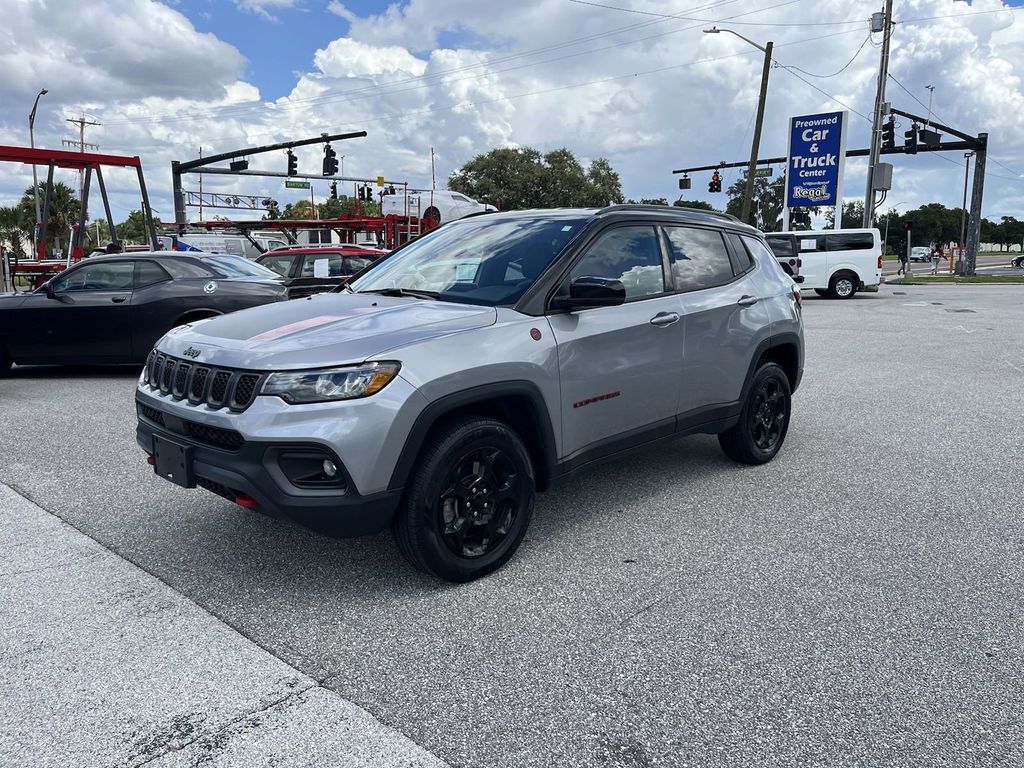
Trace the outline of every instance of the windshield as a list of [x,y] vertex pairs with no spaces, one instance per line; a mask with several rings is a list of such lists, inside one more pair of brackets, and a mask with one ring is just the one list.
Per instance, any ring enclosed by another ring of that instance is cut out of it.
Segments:
[[255,277],[277,279],[279,275],[271,270],[244,257],[227,255],[219,255],[215,256],[202,256],[198,258],[207,265],[219,272],[225,277],[233,278],[246,277]]
[[553,261],[571,239],[583,229],[588,218],[541,217],[517,218],[480,217],[448,224],[412,243],[368,271],[351,285],[356,292],[402,289],[437,294],[441,300],[492,306],[514,304]]

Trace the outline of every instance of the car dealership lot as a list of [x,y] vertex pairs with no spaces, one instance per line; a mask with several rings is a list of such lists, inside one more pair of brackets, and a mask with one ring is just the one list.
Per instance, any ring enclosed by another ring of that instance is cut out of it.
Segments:
[[[387,536],[337,542],[248,512],[206,492],[182,490],[154,478],[134,440],[133,371],[18,369],[0,383],[0,479],[160,580],[290,666],[452,765],[1015,765],[1024,761],[1022,600],[1020,426],[1024,421],[1024,292],[997,286],[883,287],[880,293],[840,302],[806,297],[807,366],[786,444],[774,463],[741,469],[722,456],[713,437],[689,438],[606,465],[539,497],[534,520],[517,557],[493,576],[461,587],[437,582],[407,567]],[[146,686],[154,670],[141,667],[124,673]],[[20,717],[31,716],[36,703],[22,695]],[[173,698],[174,691],[153,685],[151,696]]]

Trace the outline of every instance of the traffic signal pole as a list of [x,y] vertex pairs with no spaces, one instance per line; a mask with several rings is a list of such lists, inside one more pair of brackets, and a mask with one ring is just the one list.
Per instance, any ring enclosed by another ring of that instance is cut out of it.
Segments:
[[880,134],[882,118],[882,106],[884,102],[888,69],[892,20],[893,0],[886,0],[884,14],[883,38],[880,65],[873,116],[868,169],[864,204],[863,227],[868,229],[873,226],[875,202],[874,171],[879,159]]

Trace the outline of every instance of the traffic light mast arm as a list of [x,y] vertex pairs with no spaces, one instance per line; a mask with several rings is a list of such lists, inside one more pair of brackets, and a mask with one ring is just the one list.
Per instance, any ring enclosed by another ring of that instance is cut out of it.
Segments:
[[366,137],[367,131],[361,131],[334,135],[323,135],[313,138],[256,147],[246,148],[209,156],[190,161],[177,163],[177,171],[183,172],[209,165],[223,160],[292,148],[335,141]]

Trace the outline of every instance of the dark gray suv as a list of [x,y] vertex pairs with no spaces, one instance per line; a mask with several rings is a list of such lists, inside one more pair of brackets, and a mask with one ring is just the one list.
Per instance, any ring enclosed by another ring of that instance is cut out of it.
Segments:
[[366,535],[390,526],[401,551],[418,568],[449,580],[466,581],[491,572],[510,558],[525,535],[536,494],[570,473],[658,441],[695,433],[717,433],[723,450],[734,460],[752,465],[770,461],[782,446],[803,367],[803,333],[799,290],[778,264],[759,232],[725,215],[666,207],[614,206],[602,209],[544,210],[485,214],[454,221],[393,252],[337,292],[236,313],[176,329],[158,341],[138,384],[138,439],[159,476],[186,487],[200,486],[232,500],[334,535]]

